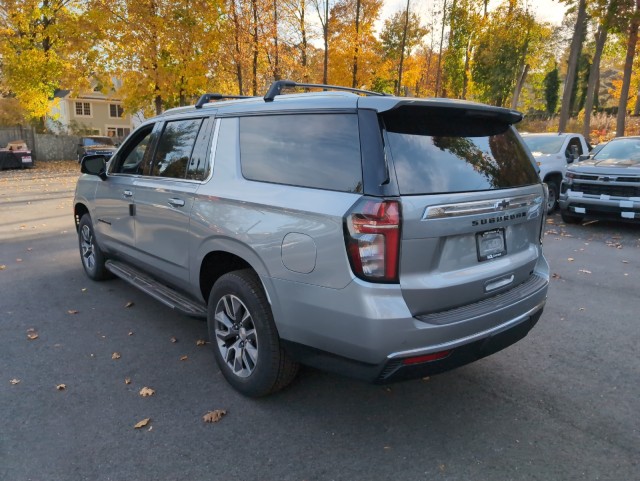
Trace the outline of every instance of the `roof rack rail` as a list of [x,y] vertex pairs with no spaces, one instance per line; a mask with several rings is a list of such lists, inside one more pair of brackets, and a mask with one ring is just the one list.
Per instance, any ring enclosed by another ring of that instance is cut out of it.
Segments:
[[272,102],[276,96],[281,94],[283,88],[294,88],[298,87],[305,88],[318,88],[338,90],[376,96],[387,96],[387,94],[361,89],[352,88],[348,87],[322,84],[304,83],[299,83],[289,80],[279,80],[272,83],[264,97],[265,102]]
[[251,96],[235,95],[225,95],[218,93],[208,93],[202,95],[199,99],[195,105],[195,109],[200,109],[206,104],[213,100],[232,99],[239,99],[252,98]]

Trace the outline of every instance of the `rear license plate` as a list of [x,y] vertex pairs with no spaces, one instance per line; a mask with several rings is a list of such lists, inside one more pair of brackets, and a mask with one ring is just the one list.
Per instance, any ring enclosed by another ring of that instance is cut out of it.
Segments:
[[476,234],[476,239],[478,259],[479,261],[483,261],[493,259],[502,256],[506,254],[506,246],[504,229],[496,229],[487,231]]
[[25,156],[23,157],[22,158],[22,163],[31,163],[32,161],[32,160],[31,156]]

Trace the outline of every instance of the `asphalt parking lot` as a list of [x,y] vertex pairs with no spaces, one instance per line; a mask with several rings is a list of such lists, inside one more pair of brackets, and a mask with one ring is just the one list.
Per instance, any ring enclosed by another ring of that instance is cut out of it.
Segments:
[[[629,480],[640,479],[640,295],[640,226],[598,222],[566,227],[556,213],[546,225],[545,250],[553,275],[546,309],[537,327],[522,341],[493,356],[454,371],[425,379],[378,387],[306,368],[290,388],[263,400],[246,399],[232,390],[219,373],[206,340],[206,323],[177,314],[119,280],[97,283],[87,280],[80,263],[72,214],[72,200],[78,166],[71,162],[55,162],[27,171],[0,171],[0,414],[0,481],[115,480]],[[218,409],[226,413],[217,423],[205,423],[202,416]],[[149,423],[137,430],[133,425],[147,418]],[[144,387],[154,390],[154,395],[141,396]]]

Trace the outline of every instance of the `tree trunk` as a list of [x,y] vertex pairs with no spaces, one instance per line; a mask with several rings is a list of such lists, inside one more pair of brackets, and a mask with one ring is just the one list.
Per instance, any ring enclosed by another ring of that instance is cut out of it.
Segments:
[[402,86],[402,79],[404,58],[407,32],[409,16],[409,4],[410,0],[407,0],[407,3],[405,15],[405,21],[401,45],[401,51],[399,67],[398,75],[398,79],[396,87],[396,96],[399,96]]
[[442,25],[438,59],[437,68],[436,78],[435,95],[438,98],[440,90],[441,74],[441,64],[443,52],[442,52],[444,40],[444,33],[446,22],[446,10],[447,0],[444,0],[443,9]]
[[258,19],[257,4],[257,0],[252,0],[251,2],[253,18],[252,46],[253,53],[252,72],[252,95],[257,96],[257,77],[259,37],[258,36]]
[[586,25],[586,0],[579,0],[578,9],[578,14],[571,44],[567,72],[564,85],[561,110],[559,121],[559,132],[565,132],[570,115],[571,99],[575,81],[578,60],[582,45],[584,29]]
[[325,0],[324,7],[325,5],[325,15],[323,29],[324,50],[323,73],[323,82],[325,85],[328,84],[328,37],[329,29],[328,31],[329,15],[329,0]]
[[279,52],[278,17],[277,0],[274,0],[273,3],[274,27],[274,46],[275,50],[274,69],[274,80],[280,80],[281,78],[280,74],[279,57]]
[[525,64],[522,70],[522,72],[518,79],[513,95],[511,105],[511,109],[517,109],[519,98],[527,76],[530,66],[529,64]]
[[231,0],[232,8],[232,14],[234,25],[235,56],[236,71],[236,75],[238,84],[238,94],[243,96],[243,81],[242,64],[241,57],[240,42],[239,35],[240,31],[236,0]]
[[307,37],[306,30],[305,17],[306,7],[305,0],[300,0],[300,11],[301,15],[300,20],[300,25],[302,38],[301,57],[301,61],[303,69],[303,77],[304,83],[309,83],[309,75],[307,66],[308,62],[307,47]]
[[590,140],[590,122],[596,93],[599,87],[599,77],[600,62],[608,31],[608,26],[604,23],[599,25],[596,37],[595,51],[590,69],[584,110],[585,112],[582,132],[584,137],[588,140]]
[[466,99],[467,92],[469,79],[469,74],[471,51],[471,41],[472,39],[470,35],[467,43],[467,47],[465,53],[465,59],[463,77],[463,87],[461,97],[462,101]]
[[627,107],[633,63],[638,35],[639,20],[637,15],[640,8],[640,0],[636,0],[636,8],[630,25],[624,69],[623,78],[618,109],[616,127],[616,137],[624,136]]
[[359,47],[360,39],[359,32],[360,22],[361,0],[357,0],[356,7],[355,27],[356,33],[353,62],[352,73],[352,88],[356,88],[357,86],[358,63]]

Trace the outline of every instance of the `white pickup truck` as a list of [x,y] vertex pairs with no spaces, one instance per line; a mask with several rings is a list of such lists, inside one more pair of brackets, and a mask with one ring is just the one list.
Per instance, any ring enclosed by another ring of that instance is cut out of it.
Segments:
[[539,176],[548,186],[549,191],[548,212],[553,212],[557,206],[561,181],[568,165],[589,155],[591,147],[580,133],[548,133],[530,134],[526,133],[521,135],[532,153],[540,169]]

